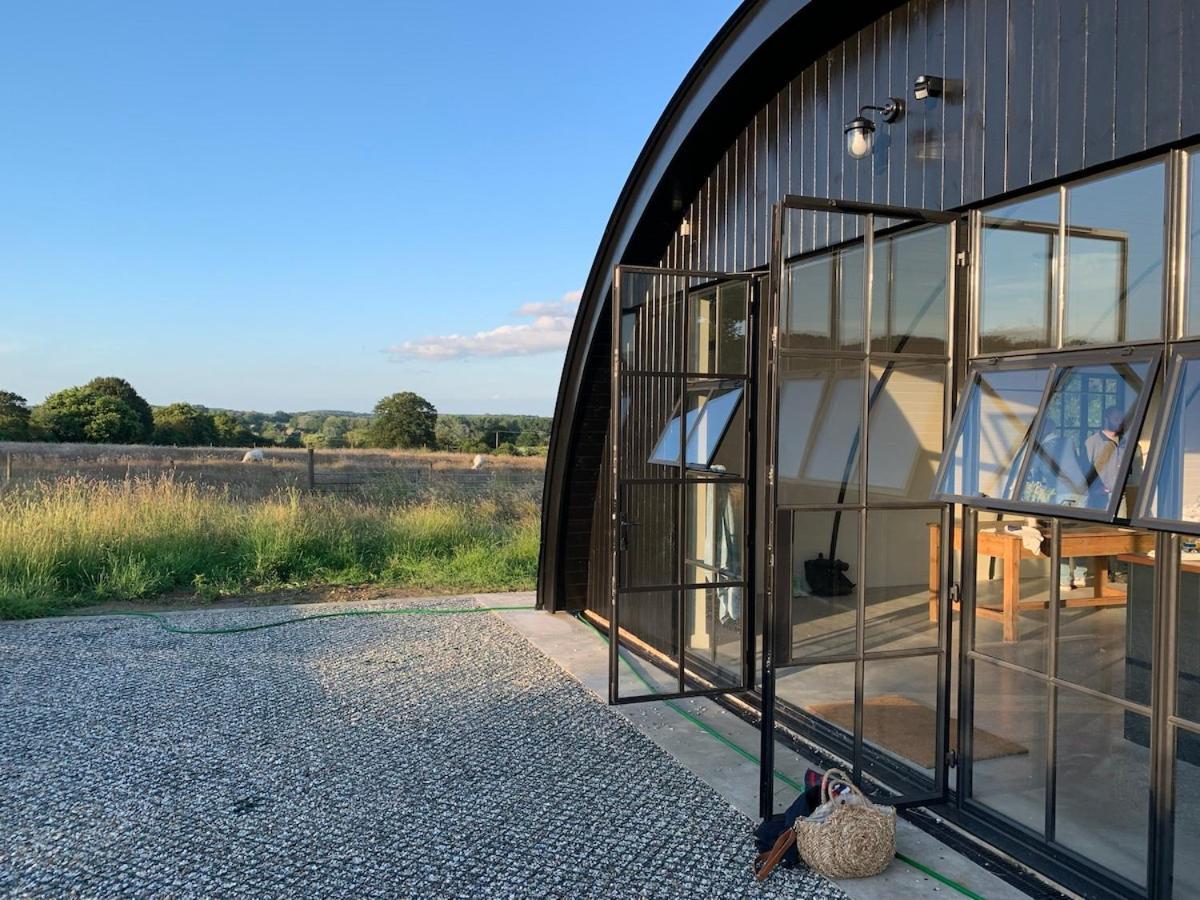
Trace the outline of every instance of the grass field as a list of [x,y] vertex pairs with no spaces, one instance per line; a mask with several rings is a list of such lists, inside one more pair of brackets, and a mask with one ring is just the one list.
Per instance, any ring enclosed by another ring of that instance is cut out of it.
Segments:
[[320,585],[371,584],[449,592],[532,589],[538,552],[540,481],[534,468],[523,481],[495,481],[489,489],[464,488],[453,480],[377,476],[352,494],[309,493],[290,486],[263,485],[253,498],[241,487],[181,478],[170,472],[109,477],[100,476],[59,467],[57,477],[15,478],[0,493],[0,618],[17,618],[51,614],[99,602],[186,595],[206,599]]

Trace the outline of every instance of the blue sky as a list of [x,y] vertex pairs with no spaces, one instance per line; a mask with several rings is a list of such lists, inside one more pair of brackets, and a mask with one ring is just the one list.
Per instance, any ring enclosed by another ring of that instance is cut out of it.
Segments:
[[154,404],[184,400],[221,408],[367,410],[387,392],[415,389],[445,412],[551,412],[560,372],[565,328],[616,195],[659,113],[700,51],[736,6],[734,0],[607,0],[603,3],[234,2],[8,3],[0,17],[0,386],[39,403],[48,393],[104,373],[126,377]]

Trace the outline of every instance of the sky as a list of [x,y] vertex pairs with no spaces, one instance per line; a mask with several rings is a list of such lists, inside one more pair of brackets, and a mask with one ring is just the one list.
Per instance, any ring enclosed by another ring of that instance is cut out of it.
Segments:
[[545,0],[533,2],[181,2],[61,3],[7,3],[0,17],[0,385],[38,404],[51,392],[103,375],[124,376],[153,404],[186,401],[227,409],[369,409],[386,393],[412,389],[446,412],[552,413],[570,322],[601,234],[628,172],[664,106],[701,51],[737,5],[733,0],[611,0],[590,4]]

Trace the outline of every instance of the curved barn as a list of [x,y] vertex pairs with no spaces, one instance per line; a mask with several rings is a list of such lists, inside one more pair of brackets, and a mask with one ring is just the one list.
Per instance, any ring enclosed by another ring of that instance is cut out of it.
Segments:
[[[1200,203],[1200,7],[1189,0],[914,0],[906,3],[746,0],[708,46],[661,115],[617,201],[586,283],[563,372],[548,463],[538,592],[543,609],[581,611],[614,635],[609,698],[617,704],[673,696],[736,694],[761,710],[767,736],[782,728],[852,766],[857,776],[902,805],[924,806],[1086,896],[1198,896],[1200,888],[1200,667],[1200,387],[1200,280],[1190,276]],[[670,672],[674,689],[653,694],[621,677],[617,654],[633,654]],[[763,816],[771,814],[770,739],[764,740]]]

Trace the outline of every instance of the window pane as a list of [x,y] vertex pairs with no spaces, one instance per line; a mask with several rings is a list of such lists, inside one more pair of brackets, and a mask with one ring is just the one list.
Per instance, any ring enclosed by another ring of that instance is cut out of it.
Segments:
[[863,736],[867,770],[888,782],[887,766],[901,766],[912,771],[911,777],[932,789],[936,757],[937,691],[938,655],[931,655],[895,660],[867,660],[864,665]]
[[[686,417],[687,433],[685,448],[686,463],[689,468],[710,469],[719,473],[742,474],[744,470],[741,448],[744,443],[744,421],[741,403],[744,391],[740,384],[726,386],[698,386],[689,388]],[[730,451],[718,457],[719,451],[724,449],[727,443]]]
[[1167,428],[1163,445],[1153,451],[1159,455],[1158,467],[1148,507],[1149,516],[1158,518],[1200,522],[1200,360],[1184,359],[1180,363],[1183,368],[1177,391],[1167,402],[1163,414],[1168,415]]
[[[1177,692],[1176,715],[1200,725],[1200,625],[1200,550],[1197,546],[1197,538],[1190,536],[1182,536],[1178,598],[1177,645],[1177,663],[1176,682]],[[1200,747],[1200,737],[1196,741]],[[1200,765],[1200,755],[1196,762]]]
[[1037,368],[979,371],[968,386],[966,398],[958,413],[962,423],[955,445],[950,450],[938,489],[940,494],[973,497],[1011,498],[1014,493],[1014,483],[1029,434],[1049,376],[1049,365]]
[[1176,740],[1175,783],[1174,897],[1200,897],[1200,855],[1195,851],[1200,845],[1200,735],[1179,729]]
[[1200,333],[1200,265],[1197,261],[1197,253],[1200,253],[1200,153],[1193,152],[1189,159],[1189,176],[1188,229],[1186,259],[1187,311],[1186,333],[1190,335]]
[[[1059,369],[1037,437],[1032,446],[1032,461],[1016,497],[1025,502],[1102,510],[1109,507],[1114,494],[1123,491],[1122,464],[1130,452],[1141,455],[1136,439],[1142,424],[1135,414],[1139,399],[1149,387],[1150,365],[1148,361],[1080,365]],[[1139,457],[1134,465],[1139,472],[1143,463]]]
[[[1051,570],[1050,532],[1034,519],[1009,515],[980,513],[977,517],[974,638],[976,651],[1041,672],[1046,672]],[[956,548],[961,546],[961,530],[956,528],[954,543]]]
[[1067,189],[1067,260],[1064,346],[1156,339],[1161,336],[1163,292],[1165,165],[1157,163]]
[[977,660],[974,666],[974,728],[970,763],[972,767],[971,796],[975,800],[1040,834],[1044,832],[1045,804],[1047,686],[1039,679]]
[[[743,679],[743,589],[739,587],[716,587],[707,589],[695,589],[684,591],[685,639],[685,676],[716,686],[739,686]],[[689,682],[689,687],[704,686]]]
[[786,271],[788,308],[782,346],[793,349],[830,349],[833,345],[832,315],[835,265],[833,255],[823,254],[817,257],[790,265]]
[[1124,699],[1149,705],[1153,648],[1153,614],[1155,595],[1154,535],[1150,532],[1137,529],[1062,523],[1059,576],[1060,604],[1058,646],[1058,677]]
[[859,512],[800,511],[792,513],[791,594],[787,604],[784,634],[789,636],[788,659],[821,657],[853,653],[856,647],[857,587],[859,580]]
[[1067,689],[1058,690],[1056,772],[1056,841],[1135,883],[1145,884],[1146,871],[1150,785],[1148,737],[1151,729],[1148,718],[1121,706]]
[[[776,686],[776,699],[778,704],[804,713],[815,720],[826,745],[832,744],[838,749],[848,752],[853,731],[853,706],[855,686],[855,663],[824,664],[791,668],[778,672]],[[834,706],[841,708],[838,715],[834,714]],[[845,714],[847,703],[850,711],[849,719]],[[794,800],[795,794],[793,790],[788,801]]]
[[671,591],[622,594],[618,596],[618,649],[621,659],[617,672],[618,697],[637,697],[678,691],[678,672],[666,673],[659,667],[644,660],[638,652],[647,644],[675,661],[679,658],[678,643],[677,594]]
[[983,216],[979,342],[981,352],[1001,352],[1052,346],[1052,324],[1056,302],[1056,260],[1059,220],[1059,194],[1054,192],[989,211]]
[[625,485],[621,493],[620,528],[623,553],[619,554],[623,564],[620,583],[622,587],[642,587],[677,584],[678,577],[676,547],[678,485],[670,483]]
[[872,291],[872,349],[878,351],[943,354],[947,346],[949,247],[950,226],[936,225],[893,237],[879,239],[874,246],[874,275]]
[[838,278],[837,284],[838,342],[842,350],[863,350],[865,337],[864,304],[865,273],[864,269],[865,249],[860,245],[837,252]]
[[674,377],[644,376],[625,376],[621,379],[620,418],[620,475],[625,478],[669,478],[678,475],[663,466],[677,467],[681,449],[679,380]]
[[744,522],[744,485],[703,482],[687,484],[684,488],[686,502],[685,565],[691,570],[683,576],[688,583],[716,583],[743,580],[742,553]]
[[687,296],[687,279],[680,276],[634,272],[621,270],[619,288],[621,307],[621,345],[622,363],[625,371],[680,371],[683,361],[682,328]]
[[746,366],[746,338],[747,334],[746,299],[747,286],[743,280],[710,287],[691,295],[690,300],[687,368],[690,372],[720,374],[744,374]]
[[858,475],[859,437],[863,399],[863,364],[859,361],[784,358],[781,362],[781,378],[779,402],[778,476],[781,505],[800,503],[856,503],[859,495]]
[[937,609],[930,604],[937,594],[938,582],[935,565],[941,508],[909,510],[870,510],[867,516],[866,597],[865,639],[867,650],[907,649],[938,646]]
[[869,446],[868,465],[869,497],[874,500],[928,500],[933,492],[935,474],[942,450],[945,391],[945,366],[940,363],[913,363],[890,361],[871,365],[870,407],[868,424]]

